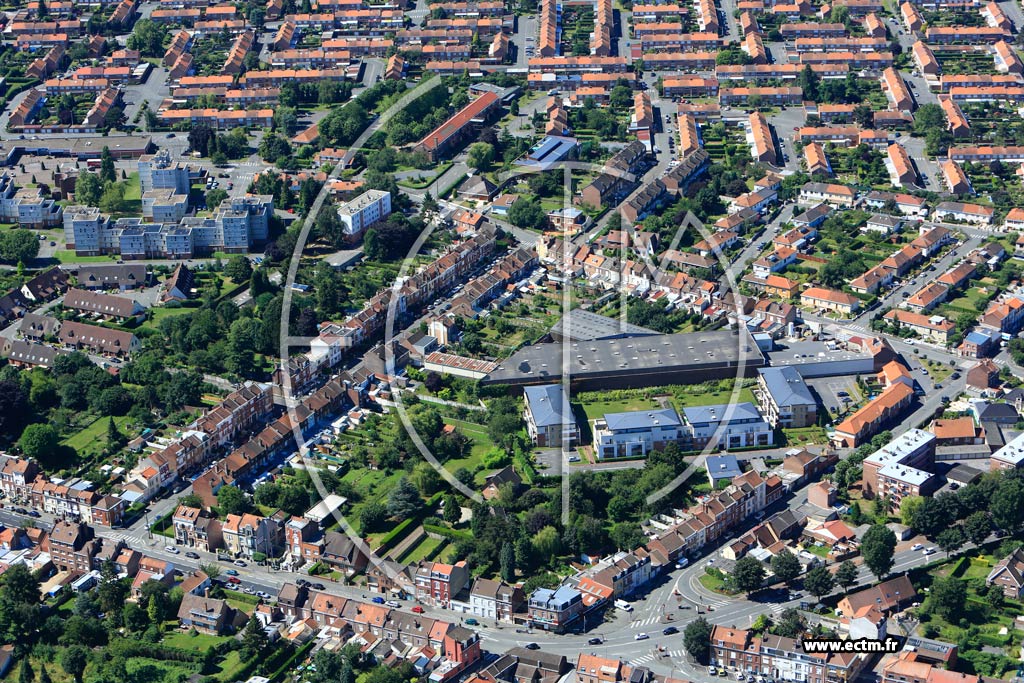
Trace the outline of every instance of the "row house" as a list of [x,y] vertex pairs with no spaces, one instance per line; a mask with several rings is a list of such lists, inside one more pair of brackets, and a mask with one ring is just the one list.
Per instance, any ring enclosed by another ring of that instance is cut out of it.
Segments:
[[692,72],[708,71],[716,68],[716,53],[712,51],[692,51],[688,52],[673,51],[669,52],[651,52],[643,53],[644,64],[657,71],[669,71]]
[[707,32],[705,33],[674,33],[647,35],[640,38],[640,48],[643,53],[671,50],[685,52],[718,50],[724,42],[717,32],[713,33]]
[[785,23],[780,26],[779,30],[784,39],[791,40],[799,38],[838,37],[847,37],[847,32],[845,24],[841,23],[824,23],[798,22],[796,23]]
[[666,97],[680,97],[684,98],[705,97],[714,97],[718,95],[719,89],[719,80],[714,77],[694,76],[676,76],[663,78],[663,92]]
[[926,42],[933,44],[944,44],[963,43],[972,45],[986,43],[993,44],[1000,41],[1004,41],[1012,37],[1004,28],[988,26],[981,27],[961,26],[940,26],[927,28],[925,32]]
[[801,65],[810,65],[814,68],[820,65],[828,65],[834,68],[840,68],[845,64],[849,70],[862,70],[874,72],[878,72],[885,68],[892,66],[894,62],[893,54],[887,50],[870,52],[837,51],[821,52],[805,52],[799,55]]
[[892,309],[883,316],[887,322],[912,330],[921,337],[944,345],[948,344],[952,335],[956,328],[954,324],[941,316],[931,316],[900,309]]
[[175,544],[208,552],[214,552],[224,546],[221,521],[200,509],[179,504],[172,517],[172,524],[174,532]]
[[988,88],[1006,86],[1020,86],[1024,81],[1019,74],[1003,74],[945,74],[940,77],[940,87],[943,92],[949,92],[954,88],[963,88],[984,87]]
[[413,574],[415,589],[416,601],[447,609],[453,597],[460,593],[467,585],[469,578],[467,563],[463,560],[453,564],[448,564],[437,562],[421,562]]
[[821,38],[797,38],[794,42],[794,49],[796,53],[815,52],[858,52],[873,53],[883,51],[888,47],[888,41],[883,38],[861,37],[823,37]]
[[814,654],[806,652],[797,640],[769,634],[760,637],[747,630],[715,625],[711,635],[711,664],[721,667],[727,667],[747,674],[773,678],[779,681],[807,683],[847,683],[856,679],[868,660],[864,655],[845,653]]
[[803,98],[803,92],[800,87],[792,86],[784,86],[780,87],[753,87],[719,88],[719,104],[724,105],[748,105],[752,98],[756,97],[766,105],[783,106],[802,104]]

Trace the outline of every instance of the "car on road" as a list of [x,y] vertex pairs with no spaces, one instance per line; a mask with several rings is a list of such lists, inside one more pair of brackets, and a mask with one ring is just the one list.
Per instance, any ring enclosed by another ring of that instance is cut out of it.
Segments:
[[393,600],[390,600],[385,603],[388,606],[396,609],[401,607],[401,603],[397,601]]
[[416,605],[411,608],[411,611],[414,613],[421,614],[425,611],[423,607],[419,605]]
[[28,516],[34,518],[40,518],[42,514],[35,510],[29,510],[27,513]]
[[246,567],[247,563],[242,560],[236,560],[232,563],[236,566],[241,567]]
[[525,646],[526,649],[533,650],[539,650],[540,646],[536,643],[531,642],[526,645]]
[[164,547],[164,551],[174,554],[179,554],[180,552],[176,547],[169,545],[168,545]]
[[477,619],[473,618],[467,618],[464,623],[471,626],[475,626],[479,625],[479,621]]
[[956,380],[960,378],[961,377],[961,373],[957,372],[953,372],[951,376],[950,375],[951,379]]
[[265,599],[270,599],[271,595],[268,593],[264,591],[257,591],[256,594],[259,597]]
[[595,637],[591,638],[587,641],[588,645],[599,645],[603,644],[603,639],[599,637]]
[[186,557],[190,559],[199,559],[200,556],[196,552],[192,551],[187,551],[185,554]]
[[709,666],[708,669],[708,674],[713,676],[718,674],[717,669],[715,666]]
[[669,626],[664,628],[662,632],[663,635],[673,635],[679,633],[678,628],[673,626]]
[[315,590],[317,590],[321,591],[325,590],[325,585],[321,583],[317,582],[318,583],[314,583],[309,586]]
[[372,597],[372,602],[376,604],[381,604],[381,605],[385,604],[385,600],[383,597],[377,596],[373,598]]
[[918,551],[924,549],[924,548],[923,544],[919,543],[915,543],[911,548],[912,551]]
[[241,579],[235,576],[229,576],[227,580],[229,584],[236,584],[236,585],[241,583]]
[[645,632],[639,632],[641,633],[637,633],[634,637],[634,640],[639,641],[645,640],[649,639],[649,635]]
[[254,589],[250,587],[246,587],[242,590],[247,594],[251,595],[255,595],[256,593],[255,589]]
[[297,586],[302,587],[308,587],[312,584],[307,580],[299,578],[296,582],[295,582]]
[[936,549],[933,547],[927,547],[923,552],[925,556],[930,555],[935,553]]
[[849,396],[849,392],[845,391],[838,391],[837,394],[838,397],[847,397]]
[[237,576],[240,574],[234,569],[227,569],[224,573],[230,576]]

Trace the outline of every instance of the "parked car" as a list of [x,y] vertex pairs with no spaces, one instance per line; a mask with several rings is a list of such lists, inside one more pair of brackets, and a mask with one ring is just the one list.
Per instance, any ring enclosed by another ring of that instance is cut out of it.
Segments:
[[385,600],[383,597],[377,596],[373,598],[372,597],[372,602],[376,604],[381,604],[381,605],[385,604]]
[[465,625],[475,626],[479,625],[479,621],[477,619],[473,618],[469,618],[465,619]]
[[416,605],[411,608],[411,611],[414,613],[421,614],[425,611],[423,607],[419,605]]
[[189,551],[185,553],[185,556],[190,559],[199,559],[199,555],[193,551]]
[[588,640],[588,645],[599,645],[603,644],[603,639],[599,637],[593,637]]
[[239,584],[241,583],[241,579],[235,576],[229,576],[227,580],[229,584]]
[[236,566],[241,567],[246,567],[247,563],[242,560],[235,560],[233,564]]
[[911,550],[914,551],[918,551],[923,549],[924,548],[923,544],[919,543],[917,543],[912,546]]
[[708,666],[708,674],[713,676],[718,674],[717,669],[715,666]]
[[325,585],[321,583],[317,582],[319,583],[314,583],[309,586],[315,590],[321,591],[325,590]]
[[234,569],[227,569],[224,573],[230,576],[238,576],[239,573]]
[[933,547],[928,547],[923,551],[926,556],[929,555],[934,554],[937,550]]
[[532,650],[539,650],[540,646],[536,643],[532,642],[525,645],[526,650],[527,649]]
[[177,548],[171,545],[168,545],[164,547],[164,551],[174,554],[179,554],[180,552]]
[[401,605],[398,601],[392,600],[390,600],[385,603],[388,606],[396,609],[401,607]]

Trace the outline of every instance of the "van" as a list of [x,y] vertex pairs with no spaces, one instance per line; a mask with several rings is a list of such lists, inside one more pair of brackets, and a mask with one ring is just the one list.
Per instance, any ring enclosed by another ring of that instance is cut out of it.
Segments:
[[688,566],[689,560],[685,557],[681,557],[676,563],[676,568],[682,569]]
[[622,610],[628,613],[633,611],[633,606],[629,602],[624,600],[619,599],[614,601],[614,606],[618,609]]

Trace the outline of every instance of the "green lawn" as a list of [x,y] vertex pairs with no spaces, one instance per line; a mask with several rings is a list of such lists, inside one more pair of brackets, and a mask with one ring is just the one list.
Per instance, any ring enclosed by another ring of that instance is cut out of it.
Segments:
[[756,399],[751,388],[747,387],[742,387],[733,401],[733,390],[676,395],[673,402],[680,410],[685,407],[702,406],[718,404],[725,404],[733,402],[749,402],[756,404]]
[[786,440],[786,445],[795,445],[818,444],[826,443],[828,439],[824,427],[816,427],[784,429],[782,430]]
[[[75,449],[82,456],[97,455],[107,446],[107,433],[109,418],[102,417],[95,420],[91,424],[60,442]],[[114,417],[115,423],[122,434],[127,434],[130,418],[126,416]]]
[[455,426],[461,433],[473,442],[469,454],[463,458],[455,458],[445,462],[444,467],[451,473],[461,468],[465,468],[472,472],[475,472],[478,483],[483,483],[487,473],[483,471],[477,472],[482,466],[484,455],[495,446],[487,433],[486,428],[477,424],[453,418],[444,418],[444,423]]
[[411,548],[397,560],[403,564],[408,564],[417,563],[422,560],[429,560],[434,558],[447,543],[447,539],[436,539],[427,535],[420,542]]
[[225,642],[233,640],[232,636],[218,636],[208,635],[190,631],[185,631],[177,628],[172,631],[166,633],[163,639],[163,643],[169,646],[196,651],[202,651]]
[[611,413],[655,409],[660,407],[656,399],[639,396],[638,397],[614,401],[604,401],[583,403],[579,404],[585,414],[588,421],[602,417],[605,413]]
[[77,256],[74,251],[66,250],[57,250],[53,256],[61,263],[109,263],[117,259],[113,256]]
[[162,306],[149,309],[148,319],[139,327],[145,327],[156,328],[162,319],[192,313],[198,309],[187,307],[171,307]]

